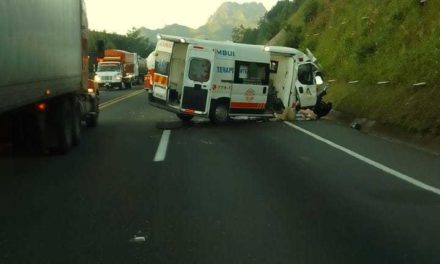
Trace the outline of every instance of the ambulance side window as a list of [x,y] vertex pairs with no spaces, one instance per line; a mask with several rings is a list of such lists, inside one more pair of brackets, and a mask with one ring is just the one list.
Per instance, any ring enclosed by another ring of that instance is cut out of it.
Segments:
[[206,82],[210,79],[211,63],[209,60],[200,58],[192,58],[190,64],[188,76],[190,80],[197,82]]
[[162,60],[155,62],[155,69],[156,73],[164,75],[168,75],[169,73],[169,65],[168,61]]
[[313,64],[307,63],[308,64],[303,64],[298,67],[298,81],[305,85],[313,85],[314,83],[314,73],[317,69]]
[[170,58],[171,54],[163,52],[158,52],[155,63],[155,71],[156,73],[168,76],[169,74],[170,64],[169,66]]
[[266,85],[269,84],[270,64],[259,63],[251,62],[236,61],[235,70],[234,82],[240,84]]

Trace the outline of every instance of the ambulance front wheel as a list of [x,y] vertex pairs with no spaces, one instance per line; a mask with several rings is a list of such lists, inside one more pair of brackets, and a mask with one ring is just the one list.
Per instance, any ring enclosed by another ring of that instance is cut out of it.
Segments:
[[222,103],[215,103],[211,108],[210,115],[209,117],[212,123],[217,124],[219,124],[227,122],[229,118],[229,109],[227,105]]

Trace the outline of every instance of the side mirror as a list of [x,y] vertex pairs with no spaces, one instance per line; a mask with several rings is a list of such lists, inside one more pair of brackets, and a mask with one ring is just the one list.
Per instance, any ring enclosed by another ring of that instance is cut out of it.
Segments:
[[324,82],[321,76],[318,75],[315,77],[315,81],[317,85],[322,85]]

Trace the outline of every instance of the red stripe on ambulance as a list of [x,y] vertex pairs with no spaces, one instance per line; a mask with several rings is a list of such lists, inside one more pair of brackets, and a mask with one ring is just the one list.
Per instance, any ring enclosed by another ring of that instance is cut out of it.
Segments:
[[266,105],[265,103],[253,103],[235,102],[231,102],[230,104],[230,108],[247,109],[265,109]]

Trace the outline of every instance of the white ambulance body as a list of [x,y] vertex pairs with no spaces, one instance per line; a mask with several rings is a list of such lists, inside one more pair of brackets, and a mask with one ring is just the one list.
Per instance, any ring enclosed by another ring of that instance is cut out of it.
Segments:
[[195,116],[209,117],[214,123],[224,122],[230,117],[240,116],[259,117],[272,117],[276,111],[290,106],[299,99],[300,107],[313,107],[317,102],[315,75],[318,69],[305,54],[292,48],[241,44],[226,42],[203,40],[173,36],[159,35],[155,53],[155,65],[153,81],[153,86],[149,93],[150,104],[176,113],[181,119],[188,120]]
[[270,81],[276,92],[277,98],[282,101],[284,107],[290,106],[294,103],[296,103],[302,108],[312,108],[319,103],[318,98],[322,90],[318,91],[318,87],[324,89],[322,77],[318,67],[315,63],[316,59],[310,51],[308,51],[309,55],[307,55],[296,49],[287,47],[273,46],[266,46],[265,50],[271,53],[271,66]]

